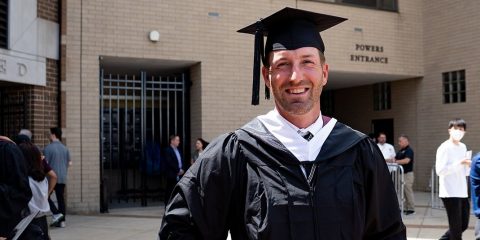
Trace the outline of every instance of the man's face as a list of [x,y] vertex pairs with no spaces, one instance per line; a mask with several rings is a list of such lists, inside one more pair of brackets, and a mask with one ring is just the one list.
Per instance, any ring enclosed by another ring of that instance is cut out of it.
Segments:
[[271,90],[275,99],[275,104],[280,113],[287,113],[293,115],[302,115],[308,113],[313,110],[320,111],[320,97],[323,86],[327,83],[328,73],[328,65],[325,63],[321,63],[318,49],[311,47],[304,47],[294,50],[285,50],[275,51],[270,54],[270,68],[262,68],[262,73],[265,83]]
[[178,147],[180,143],[180,139],[179,136],[175,136],[171,141],[171,143],[174,147]]
[[398,140],[398,146],[399,144],[400,148],[404,148],[408,146],[408,144],[409,144],[407,139],[403,137],[399,137]]
[[377,140],[379,142],[377,143],[384,144],[386,141],[386,135],[382,134],[380,134]]

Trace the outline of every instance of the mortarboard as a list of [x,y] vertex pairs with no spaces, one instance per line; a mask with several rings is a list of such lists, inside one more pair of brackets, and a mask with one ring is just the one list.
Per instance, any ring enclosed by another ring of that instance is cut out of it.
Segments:
[[[254,59],[253,76],[252,105],[259,105],[260,71],[260,61],[266,66],[268,64],[266,59],[271,51],[278,50],[294,50],[303,47],[315,47],[324,53],[325,47],[319,32],[325,30],[348,19],[338,17],[287,7],[242,29],[238,30],[239,33],[255,34]],[[266,98],[269,99],[269,91],[267,87],[265,90]],[[268,37],[265,46],[263,44],[263,37]]]

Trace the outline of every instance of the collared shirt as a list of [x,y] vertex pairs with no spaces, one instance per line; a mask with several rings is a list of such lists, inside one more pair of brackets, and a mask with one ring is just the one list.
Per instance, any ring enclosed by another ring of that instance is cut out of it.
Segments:
[[467,150],[466,145],[460,142],[459,144],[454,144],[450,139],[441,144],[437,150],[436,157],[436,172],[439,176],[439,197],[444,198],[456,197],[463,198],[468,198],[468,190],[466,176],[470,175],[470,168],[460,162],[468,157],[466,156]]
[[47,162],[57,175],[57,183],[66,184],[67,180],[68,168],[71,160],[70,155],[68,148],[63,145],[59,140],[53,140],[50,144],[45,147],[44,152],[45,158]]
[[395,152],[394,148],[391,144],[387,143],[382,144],[378,143],[377,144],[377,145],[381,151],[384,158],[387,159],[391,159],[395,158],[396,153]]
[[[257,117],[265,126],[270,133],[276,138],[300,161],[314,161],[318,155],[326,139],[334,127],[337,120],[333,118],[324,126],[321,114],[313,124],[304,129],[300,129],[281,116],[276,108],[275,109],[266,114]],[[298,133],[299,129],[302,132],[310,131],[313,135],[313,137],[309,142]]]
[[173,147],[173,149],[175,153],[178,163],[179,170],[180,169],[182,169],[182,162],[180,154],[178,150],[178,148]]

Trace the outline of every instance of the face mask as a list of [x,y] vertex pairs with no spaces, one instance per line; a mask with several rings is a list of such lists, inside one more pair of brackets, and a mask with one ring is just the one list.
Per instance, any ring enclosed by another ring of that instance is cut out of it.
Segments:
[[453,140],[458,141],[460,141],[463,137],[465,133],[465,132],[460,130],[454,129],[453,128],[450,132],[450,136],[451,136]]

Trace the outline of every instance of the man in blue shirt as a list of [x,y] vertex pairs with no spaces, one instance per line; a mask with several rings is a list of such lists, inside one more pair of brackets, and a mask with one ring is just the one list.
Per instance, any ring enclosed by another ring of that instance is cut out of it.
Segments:
[[169,137],[170,141],[170,145],[166,148],[165,153],[165,169],[166,179],[165,202],[165,206],[166,206],[174,187],[184,173],[182,157],[178,149],[180,142],[180,137],[177,135],[173,135]]
[[67,180],[68,167],[72,164],[69,151],[60,141],[62,134],[61,128],[55,127],[50,129],[50,138],[51,142],[44,150],[44,155],[47,162],[57,175],[57,182],[54,189],[58,204],[58,210],[57,208],[50,198],[49,199],[50,208],[53,214],[53,219],[52,226],[65,227],[65,217],[66,213],[65,208],[65,200],[64,196],[65,188]]

